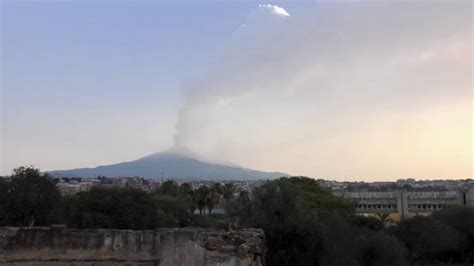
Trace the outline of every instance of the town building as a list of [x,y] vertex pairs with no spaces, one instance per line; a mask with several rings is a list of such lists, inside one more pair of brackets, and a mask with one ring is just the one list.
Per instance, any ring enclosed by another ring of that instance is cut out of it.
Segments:
[[428,215],[435,211],[443,209],[450,206],[461,205],[465,205],[474,207],[474,186],[464,191],[460,190],[430,191],[408,191],[404,190],[386,191],[336,191],[334,194],[353,200],[357,203],[357,213],[367,216],[374,213],[387,214],[397,213],[401,219],[417,215]]

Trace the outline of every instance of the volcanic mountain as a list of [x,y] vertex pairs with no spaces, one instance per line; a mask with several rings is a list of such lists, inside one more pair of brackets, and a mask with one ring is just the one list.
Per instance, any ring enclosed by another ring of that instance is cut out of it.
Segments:
[[159,179],[162,175],[167,179],[202,180],[246,180],[271,179],[288,175],[283,173],[275,172],[265,172],[246,168],[238,166],[213,163],[203,161],[190,156],[176,153],[163,152],[152,154],[137,160],[108,165],[100,166],[93,168],[82,168],[67,170],[47,171],[52,177],[87,177],[92,178],[100,175],[110,177],[138,176],[150,179]]

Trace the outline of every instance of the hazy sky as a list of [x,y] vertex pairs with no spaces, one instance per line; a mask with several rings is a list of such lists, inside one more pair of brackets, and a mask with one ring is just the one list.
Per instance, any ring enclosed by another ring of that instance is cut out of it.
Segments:
[[27,164],[46,170],[86,167],[131,160],[170,148],[188,150],[207,160],[229,162],[256,169],[287,172],[291,174],[342,180],[391,180],[399,178],[471,178],[473,169],[472,92],[473,33],[471,1],[355,2],[342,3],[275,1],[262,2],[246,1],[6,1],[1,1],[1,98],[2,130],[0,174],[8,174],[14,167]]

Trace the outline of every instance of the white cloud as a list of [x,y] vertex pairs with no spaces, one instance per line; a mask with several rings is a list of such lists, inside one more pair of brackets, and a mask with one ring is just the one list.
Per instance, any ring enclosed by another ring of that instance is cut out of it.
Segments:
[[274,14],[279,16],[284,17],[290,16],[290,14],[283,8],[276,5],[266,4],[259,4],[259,7],[263,8],[269,11]]

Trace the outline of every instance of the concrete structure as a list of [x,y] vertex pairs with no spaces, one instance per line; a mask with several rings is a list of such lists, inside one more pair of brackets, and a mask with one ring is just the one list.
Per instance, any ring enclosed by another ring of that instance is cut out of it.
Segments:
[[263,230],[251,229],[229,232],[194,228],[162,229],[138,231],[130,230],[84,229],[69,229],[63,226],[54,227],[12,228],[0,228],[0,265],[15,265],[42,266],[51,265],[55,266],[78,265],[84,266],[101,265],[140,265],[144,266],[159,265],[199,265],[239,266],[250,265],[255,266],[264,265],[265,245]]
[[354,200],[358,203],[357,210],[358,212],[363,213],[378,212],[383,213],[402,212],[402,204],[401,200],[402,198],[400,192],[345,192],[340,196]]
[[355,192],[341,191],[334,193],[340,196],[354,200],[357,204],[357,213],[364,214],[379,213],[383,214],[398,213],[403,218],[414,215],[425,215],[430,214],[434,211],[455,205],[463,205],[474,206],[474,187],[464,191],[458,190],[436,191],[405,191],[401,190],[395,191],[357,191]]
[[147,192],[152,192],[158,190],[161,184],[161,182],[154,180],[149,180],[139,177],[117,177],[119,178],[115,178],[111,179],[111,184],[118,187],[127,188],[131,188],[141,190]]
[[71,182],[67,183],[65,182],[61,182],[56,184],[56,186],[62,195],[72,195],[81,192],[85,191],[89,191],[93,186],[97,185],[97,183],[91,182]]
[[471,188],[465,193],[466,205],[474,207],[474,187],[472,188]]
[[97,186],[102,187],[108,187],[131,188],[141,190],[147,192],[152,192],[156,191],[159,187],[161,183],[157,181],[153,180],[146,180],[140,177],[120,177],[116,178],[104,178],[100,179],[80,178],[75,178],[74,180],[70,180],[63,178],[56,185],[58,189],[62,195],[72,195],[84,191],[88,191]]

